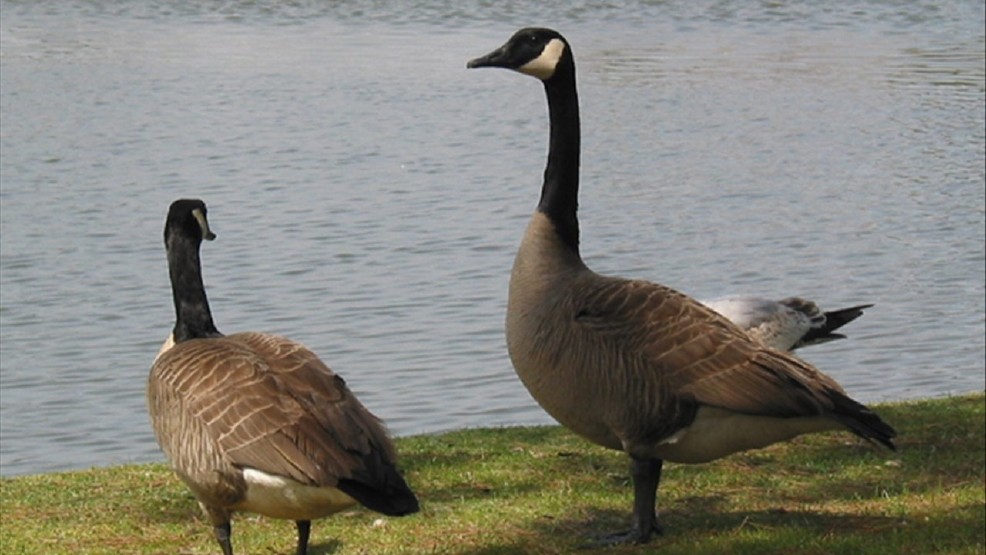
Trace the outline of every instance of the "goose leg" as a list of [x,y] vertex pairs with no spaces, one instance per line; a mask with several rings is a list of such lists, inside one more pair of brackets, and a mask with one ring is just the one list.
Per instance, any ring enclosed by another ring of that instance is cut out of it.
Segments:
[[307,555],[307,551],[310,533],[311,520],[298,520],[296,522],[298,533],[298,541],[296,555]]
[[656,498],[657,490],[660,480],[663,460],[654,458],[640,458],[631,456],[631,475],[633,480],[634,492],[633,526],[629,531],[615,534],[608,536],[601,541],[601,545],[638,544],[648,543],[652,534],[662,535],[663,531],[658,522],[656,510]]
[[633,528],[630,533],[636,537],[632,538],[633,543],[646,543],[650,538],[652,533],[662,534],[662,530],[658,522],[656,508],[656,498],[664,460],[654,458],[640,459],[632,457],[631,470],[634,483],[634,505]]
[[231,537],[231,525],[229,521],[214,526],[214,535],[220,546],[224,555],[233,555],[230,537]]

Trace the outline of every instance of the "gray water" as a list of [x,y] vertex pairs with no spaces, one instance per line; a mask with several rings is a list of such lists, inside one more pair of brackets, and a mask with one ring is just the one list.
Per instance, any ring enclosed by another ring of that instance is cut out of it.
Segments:
[[865,403],[984,390],[984,9],[982,1],[738,2],[522,2],[93,2],[0,1],[0,204],[0,332],[0,471],[9,475],[162,459],[145,414],[144,385],[151,361],[174,321],[162,241],[163,218],[171,200],[192,195],[206,200],[218,239],[202,247],[206,283],[219,329],[271,331],[303,342],[320,355],[399,436],[469,427],[550,422],[513,375],[502,335],[507,279],[515,249],[538,196],[547,133],[544,95],[537,81],[502,70],[464,70],[465,61],[497,47],[518,27],[534,24],[555,26],[572,41],[578,65],[583,122],[582,254],[596,271],[657,280],[701,298],[733,293],[810,296],[829,308],[869,302],[877,305],[846,330],[851,338],[801,352]]

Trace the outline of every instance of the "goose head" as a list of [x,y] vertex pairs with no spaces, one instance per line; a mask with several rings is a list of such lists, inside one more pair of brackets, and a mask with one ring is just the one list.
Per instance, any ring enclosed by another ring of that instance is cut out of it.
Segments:
[[560,33],[551,29],[543,28],[526,28],[518,31],[503,45],[489,54],[469,61],[466,68],[495,67],[510,69],[535,77],[543,81],[549,81],[556,75],[561,67],[573,64],[572,56],[568,43]]
[[196,199],[178,199],[171,204],[166,222],[164,234],[166,245],[171,237],[180,236],[191,239],[199,244],[202,240],[213,240],[217,235],[210,230],[207,217],[207,207],[203,201]]

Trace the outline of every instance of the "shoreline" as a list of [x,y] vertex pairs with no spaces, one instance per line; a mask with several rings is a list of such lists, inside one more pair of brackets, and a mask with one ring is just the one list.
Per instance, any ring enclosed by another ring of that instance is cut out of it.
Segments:
[[[818,434],[700,465],[668,464],[658,506],[667,532],[647,546],[578,550],[582,553],[877,553],[983,553],[986,548],[986,491],[986,395],[976,394],[871,405],[899,430],[897,453],[868,447],[846,432]],[[312,555],[371,553],[563,554],[578,549],[591,537],[629,524],[631,495],[626,457],[621,453],[596,447],[555,425],[482,428],[396,438],[400,464],[422,503],[422,513],[401,519],[387,518],[364,509],[355,509],[312,523]],[[5,553],[120,553],[217,552],[209,527],[190,493],[163,462],[122,465],[0,479],[3,524],[0,539]],[[240,514],[234,516],[234,547],[238,553],[287,553],[293,544],[294,525],[287,521]]]
[[[33,473],[24,473],[4,474],[0,471],[0,480],[7,480],[25,477],[92,471],[124,466],[165,463],[163,453],[159,459],[148,461],[125,461],[94,465],[87,467],[59,469]],[[430,432],[412,433],[401,435],[392,435],[394,440],[407,439],[426,436],[432,436],[481,430],[495,430],[519,428],[528,428],[560,426],[556,423],[529,424],[510,424],[486,426],[470,426]],[[964,392],[950,392],[932,396],[900,400],[889,399],[863,404],[870,407],[923,402],[936,400],[986,395],[986,391],[971,390]]]

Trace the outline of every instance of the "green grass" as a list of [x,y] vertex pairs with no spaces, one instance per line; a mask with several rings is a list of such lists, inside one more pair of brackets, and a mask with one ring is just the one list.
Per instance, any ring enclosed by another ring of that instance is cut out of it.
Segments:
[[[628,527],[632,494],[625,455],[592,446],[557,427],[480,429],[398,439],[402,466],[422,502],[422,513],[406,518],[385,518],[365,510],[355,510],[313,523],[312,555],[435,553],[479,555],[592,553],[731,554],[986,554],[986,397],[977,395],[877,406],[878,412],[899,431],[897,454],[864,446],[847,433],[815,435],[704,465],[666,465],[658,503],[666,533],[645,546],[592,549],[583,547],[596,536]],[[215,554],[220,551],[192,496],[163,464],[123,466],[0,480],[0,551],[4,554]],[[293,523],[242,514],[233,519],[233,543],[237,554],[293,554],[295,532]]]

